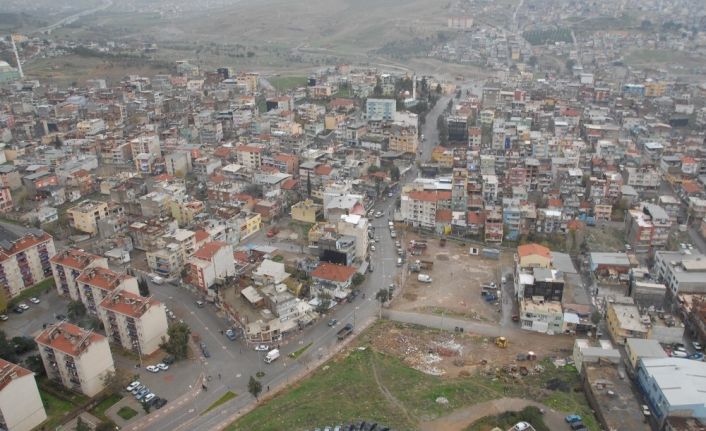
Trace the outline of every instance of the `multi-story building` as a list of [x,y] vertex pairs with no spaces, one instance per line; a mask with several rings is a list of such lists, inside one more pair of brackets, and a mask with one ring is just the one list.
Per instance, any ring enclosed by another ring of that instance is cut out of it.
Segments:
[[366,102],[366,114],[368,121],[391,121],[394,119],[396,111],[396,100],[393,98],[388,99],[368,98]]
[[168,325],[165,306],[155,299],[143,297],[127,291],[120,291],[116,290],[111,293],[100,303],[99,314],[105,328],[109,340],[127,349],[142,355],[150,355],[158,349],[163,339],[168,339],[167,333]]
[[236,159],[240,165],[241,165],[253,172],[257,172],[261,168],[262,164],[262,148],[246,145],[242,145],[235,148],[236,155]]
[[193,256],[188,262],[188,281],[194,286],[205,292],[219,280],[223,280],[229,276],[233,276],[236,274],[233,254],[233,249],[231,245],[220,241],[213,241],[205,244],[195,252]]
[[614,342],[618,344],[625,345],[628,338],[637,338],[644,339],[648,337],[648,329],[645,322],[642,318],[637,307],[633,304],[613,303],[609,303],[607,308],[606,317],[609,332]]
[[627,185],[640,189],[654,189],[658,188],[661,182],[661,177],[659,171],[653,168],[646,168],[626,167],[627,175]]
[[393,125],[390,132],[389,138],[388,149],[391,151],[396,151],[406,153],[417,154],[418,140],[416,128],[412,127],[404,127]]
[[114,364],[107,338],[95,332],[87,330],[66,322],[62,322],[58,324],[50,324],[35,338],[48,378],[63,385],[67,388],[84,394],[90,397],[94,396],[104,389],[106,375],[115,372]]
[[655,254],[655,262],[654,267],[657,273],[658,279],[664,282],[671,294],[676,297],[677,294],[687,293],[698,294],[706,294],[706,264],[706,256],[699,253],[685,254],[681,252],[663,251],[657,251]]
[[109,269],[98,267],[92,267],[86,269],[77,279],[82,300],[89,313],[96,315],[98,314],[98,305],[108,296],[114,291],[119,291],[123,290],[135,294],[139,294],[137,279],[132,276],[117,273]]
[[161,157],[161,149],[159,137],[156,133],[146,133],[130,141],[131,150],[132,152],[132,158],[136,165],[136,169],[139,171],[141,167],[139,163],[140,155],[151,155],[154,157]]
[[433,229],[436,224],[436,214],[438,209],[449,209],[451,204],[451,191],[439,190],[430,191],[426,190],[411,190],[401,195],[401,213],[405,223],[410,224],[415,227],[421,227],[429,229]]
[[61,251],[50,259],[51,267],[57,290],[60,296],[68,297],[72,300],[83,300],[77,279],[86,269],[93,267],[99,267],[108,268],[108,263],[106,258],[84,252],[77,249],[72,248]]
[[503,217],[502,208],[492,206],[487,208],[485,212],[484,235],[484,241],[487,243],[501,243],[503,239],[504,231]]
[[188,258],[192,256],[196,250],[196,239],[195,232],[184,229],[177,229],[173,233],[165,234],[162,239],[160,246],[147,252],[147,261],[149,268],[161,275],[171,277],[179,274]]
[[67,210],[67,213],[70,226],[80,231],[93,235],[97,233],[97,222],[102,219],[108,217],[109,213],[108,206],[106,202],[90,200],[86,200],[75,206]]
[[43,231],[4,223],[0,223],[0,285],[4,290],[7,298],[13,298],[20,294],[23,290],[31,287],[52,275],[50,259],[56,254],[53,238]]
[[18,365],[0,359],[0,429],[11,431],[30,431],[46,420],[47,416],[36,382],[33,372]]
[[672,223],[671,219],[667,212],[661,207],[657,205],[648,203],[643,203],[636,209],[630,210],[625,219],[626,229],[626,240],[633,248],[638,253],[651,253],[665,248],[667,244]]

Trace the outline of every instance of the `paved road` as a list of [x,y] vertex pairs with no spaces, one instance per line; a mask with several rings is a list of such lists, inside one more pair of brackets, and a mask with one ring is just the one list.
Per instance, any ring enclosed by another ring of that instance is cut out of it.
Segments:
[[103,4],[94,8],[80,12],[70,16],[64,18],[51,25],[34,30],[33,33],[41,33],[51,31],[55,29],[71,23],[84,16],[90,15],[99,11],[104,10],[112,6],[113,4],[112,0],[106,0]]

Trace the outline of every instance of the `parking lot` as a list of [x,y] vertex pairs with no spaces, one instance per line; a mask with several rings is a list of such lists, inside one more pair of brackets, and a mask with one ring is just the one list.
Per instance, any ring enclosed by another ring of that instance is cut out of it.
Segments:
[[19,336],[29,336],[33,337],[39,333],[43,328],[43,324],[55,323],[57,320],[56,315],[66,315],[69,301],[60,297],[54,288],[39,296],[40,304],[34,304],[29,301],[23,301],[30,308],[21,314],[14,313],[11,309],[7,311],[8,320],[0,322],[0,330],[4,331],[8,338]]
[[[429,269],[422,268],[419,273],[410,273],[407,277],[402,293],[394,300],[392,308],[404,311],[415,311],[436,314],[444,314],[476,320],[491,322],[499,322],[502,316],[499,311],[501,307],[500,301],[486,302],[481,294],[483,285],[491,283],[501,284],[501,268],[511,268],[513,257],[511,253],[503,253],[499,261],[469,254],[469,246],[449,241],[442,247],[438,239],[429,239],[425,250],[418,257],[407,253],[407,269],[414,265],[418,259],[423,266],[423,261],[431,262],[433,266]],[[413,233],[406,233],[406,244],[400,244],[408,247],[411,240],[424,239]],[[419,274],[431,276],[431,283],[418,281]]]

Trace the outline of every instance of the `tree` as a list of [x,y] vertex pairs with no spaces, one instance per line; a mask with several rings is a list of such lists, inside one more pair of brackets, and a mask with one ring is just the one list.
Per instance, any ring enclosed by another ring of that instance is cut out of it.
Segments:
[[259,394],[260,394],[262,390],[262,386],[261,382],[254,378],[254,376],[250,376],[250,378],[248,384],[248,390],[258,401]]
[[596,325],[600,322],[601,318],[602,317],[600,312],[596,310],[591,314],[591,320],[594,325]]
[[78,415],[76,424],[75,431],[91,431],[91,429],[88,424],[84,422],[80,415],[79,417]]
[[354,286],[358,286],[364,282],[365,278],[361,273],[356,272],[353,277],[352,279],[352,283]]
[[393,165],[390,170],[390,176],[392,181],[399,181],[400,179],[400,171],[398,167],[394,165]]
[[123,389],[129,384],[131,380],[131,376],[127,374],[123,369],[117,369],[112,372],[106,372],[102,377],[102,382],[107,392],[111,394],[120,394]]
[[390,293],[388,289],[382,288],[376,293],[375,299],[376,298],[382,305],[390,299]]
[[4,290],[0,289],[0,312],[4,312],[7,310],[8,302],[7,296]]
[[331,297],[328,293],[324,292],[322,292],[318,295],[319,303],[317,306],[315,311],[320,314],[327,312],[331,303]]
[[572,59],[570,59],[566,61],[566,68],[569,73],[573,72],[573,68],[576,64],[576,61]]
[[0,358],[7,360],[5,361],[16,363],[17,358],[14,347],[10,341],[6,337],[5,331],[0,331]]
[[188,343],[191,332],[189,327],[187,324],[179,322],[169,327],[167,333],[169,337],[169,341],[163,339],[161,346],[167,352],[172,355],[178,360],[186,358],[188,351]]
[[312,186],[310,174],[310,172],[308,169],[307,174],[307,196],[310,197],[311,197],[312,190]]
[[138,287],[139,293],[142,297],[146,297],[150,296],[149,284],[148,283],[144,278],[140,277],[138,283]]
[[36,349],[37,345],[31,337],[17,336],[12,338],[11,343],[13,347],[16,354],[21,355],[28,352]]
[[150,408],[151,408],[150,404],[142,400],[141,405],[146,414],[149,414],[150,412]]
[[98,424],[94,431],[113,431],[117,428],[115,424],[111,422],[100,422],[102,423]]
[[86,314],[86,308],[82,301],[71,301],[68,306],[67,316],[70,320],[75,322],[83,318]]
[[33,355],[26,358],[24,362],[24,366],[28,369],[33,372],[38,376],[41,377],[45,375],[45,371],[41,356],[37,354],[38,355]]
[[442,88],[440,84],[437,84],[436,88],[435,89],[435,93],[436,91],[437,95],[441,95],[442,91]]

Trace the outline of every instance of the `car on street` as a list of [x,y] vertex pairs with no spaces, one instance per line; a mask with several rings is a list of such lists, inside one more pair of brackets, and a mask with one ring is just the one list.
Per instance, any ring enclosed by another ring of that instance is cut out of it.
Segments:
[[147,371],[149,371],[153,373],[157,373],[161,370],[156,366],[152,365],[147,365],[149,366],[146,366]]
[[232,341],[235,341],[237,337],[236,334],[232,329],[229,329],[225,331],[225,334],[228,339]]
[[66,315],[62,314],[58,314],[55,316],[57,320],[65,320],[67,319]]
[[337,323],[338,322],[337,319],[330,319],[328,322],[328,326],[331,327],[335,326]]
[[143,401],[147,403],[148,403],[157,396],[155,394],[150,392],[145,396]]
[[255,346],[255,350],[258,351],[268,351],[269,349],[270,348],[266,345],[262,344]]
[[169,369],[169,366],[167,364],[163,363],[159,363],[155,366],[160,370],[165,371]]
[[0,321],[6,321],[10,318],[8,316],[4,314],[0,314]]
[[[696,341],[694,341],[693,343],[692,341],[692,346],[696,351],[700,351],[703,350],[703,347],[701,343]],[[2,316],[0,316],[0,321],[2,318]],[[8,319],[3,319],[6,320]]]
[[131,392],[141,384],[139,381],[133,381],[133,382],[129,384],[126,388],[127,392]]
[[678,350],[673,350],[671,354],[672,357],[685,358],[686,358],[689,356],[687,352],[682,351]]
[[644,416],[651,416],[651,412],[648,405],[643,404],[641,407],[642,412]]
[[26,303],[22,302],[17,305],[17,306],[25,311],[30,309],[30,308]]
[[168,401],[167,400],[163,398],[159,398],[154,404],[154,406],[156,409],[160,409],[165,405],[166,405]]
[[388,195],[388,197],[393,197],[394,194],[391,192],[389,192]]
[[374,215],[375,218],[379,218],[382,217],[383,213],[379,211],[377,211]]
[[35,304],[39,304],[40,302],[40,300],[39,299],[35,297],[32,297],[28,300],[32,303]]
[[370,246],[370,251],[374,252],[376,251],[376,247],[373,245]]
[[143,399],[146,395],[150,393],[149,390],[150,389],[145,388],[136,395],[135,394],[135,398],[139,401]]
[[203,308],[204,306],[204,302],[200,300],[198,300],[197,299],[196,304],[198,308]]

